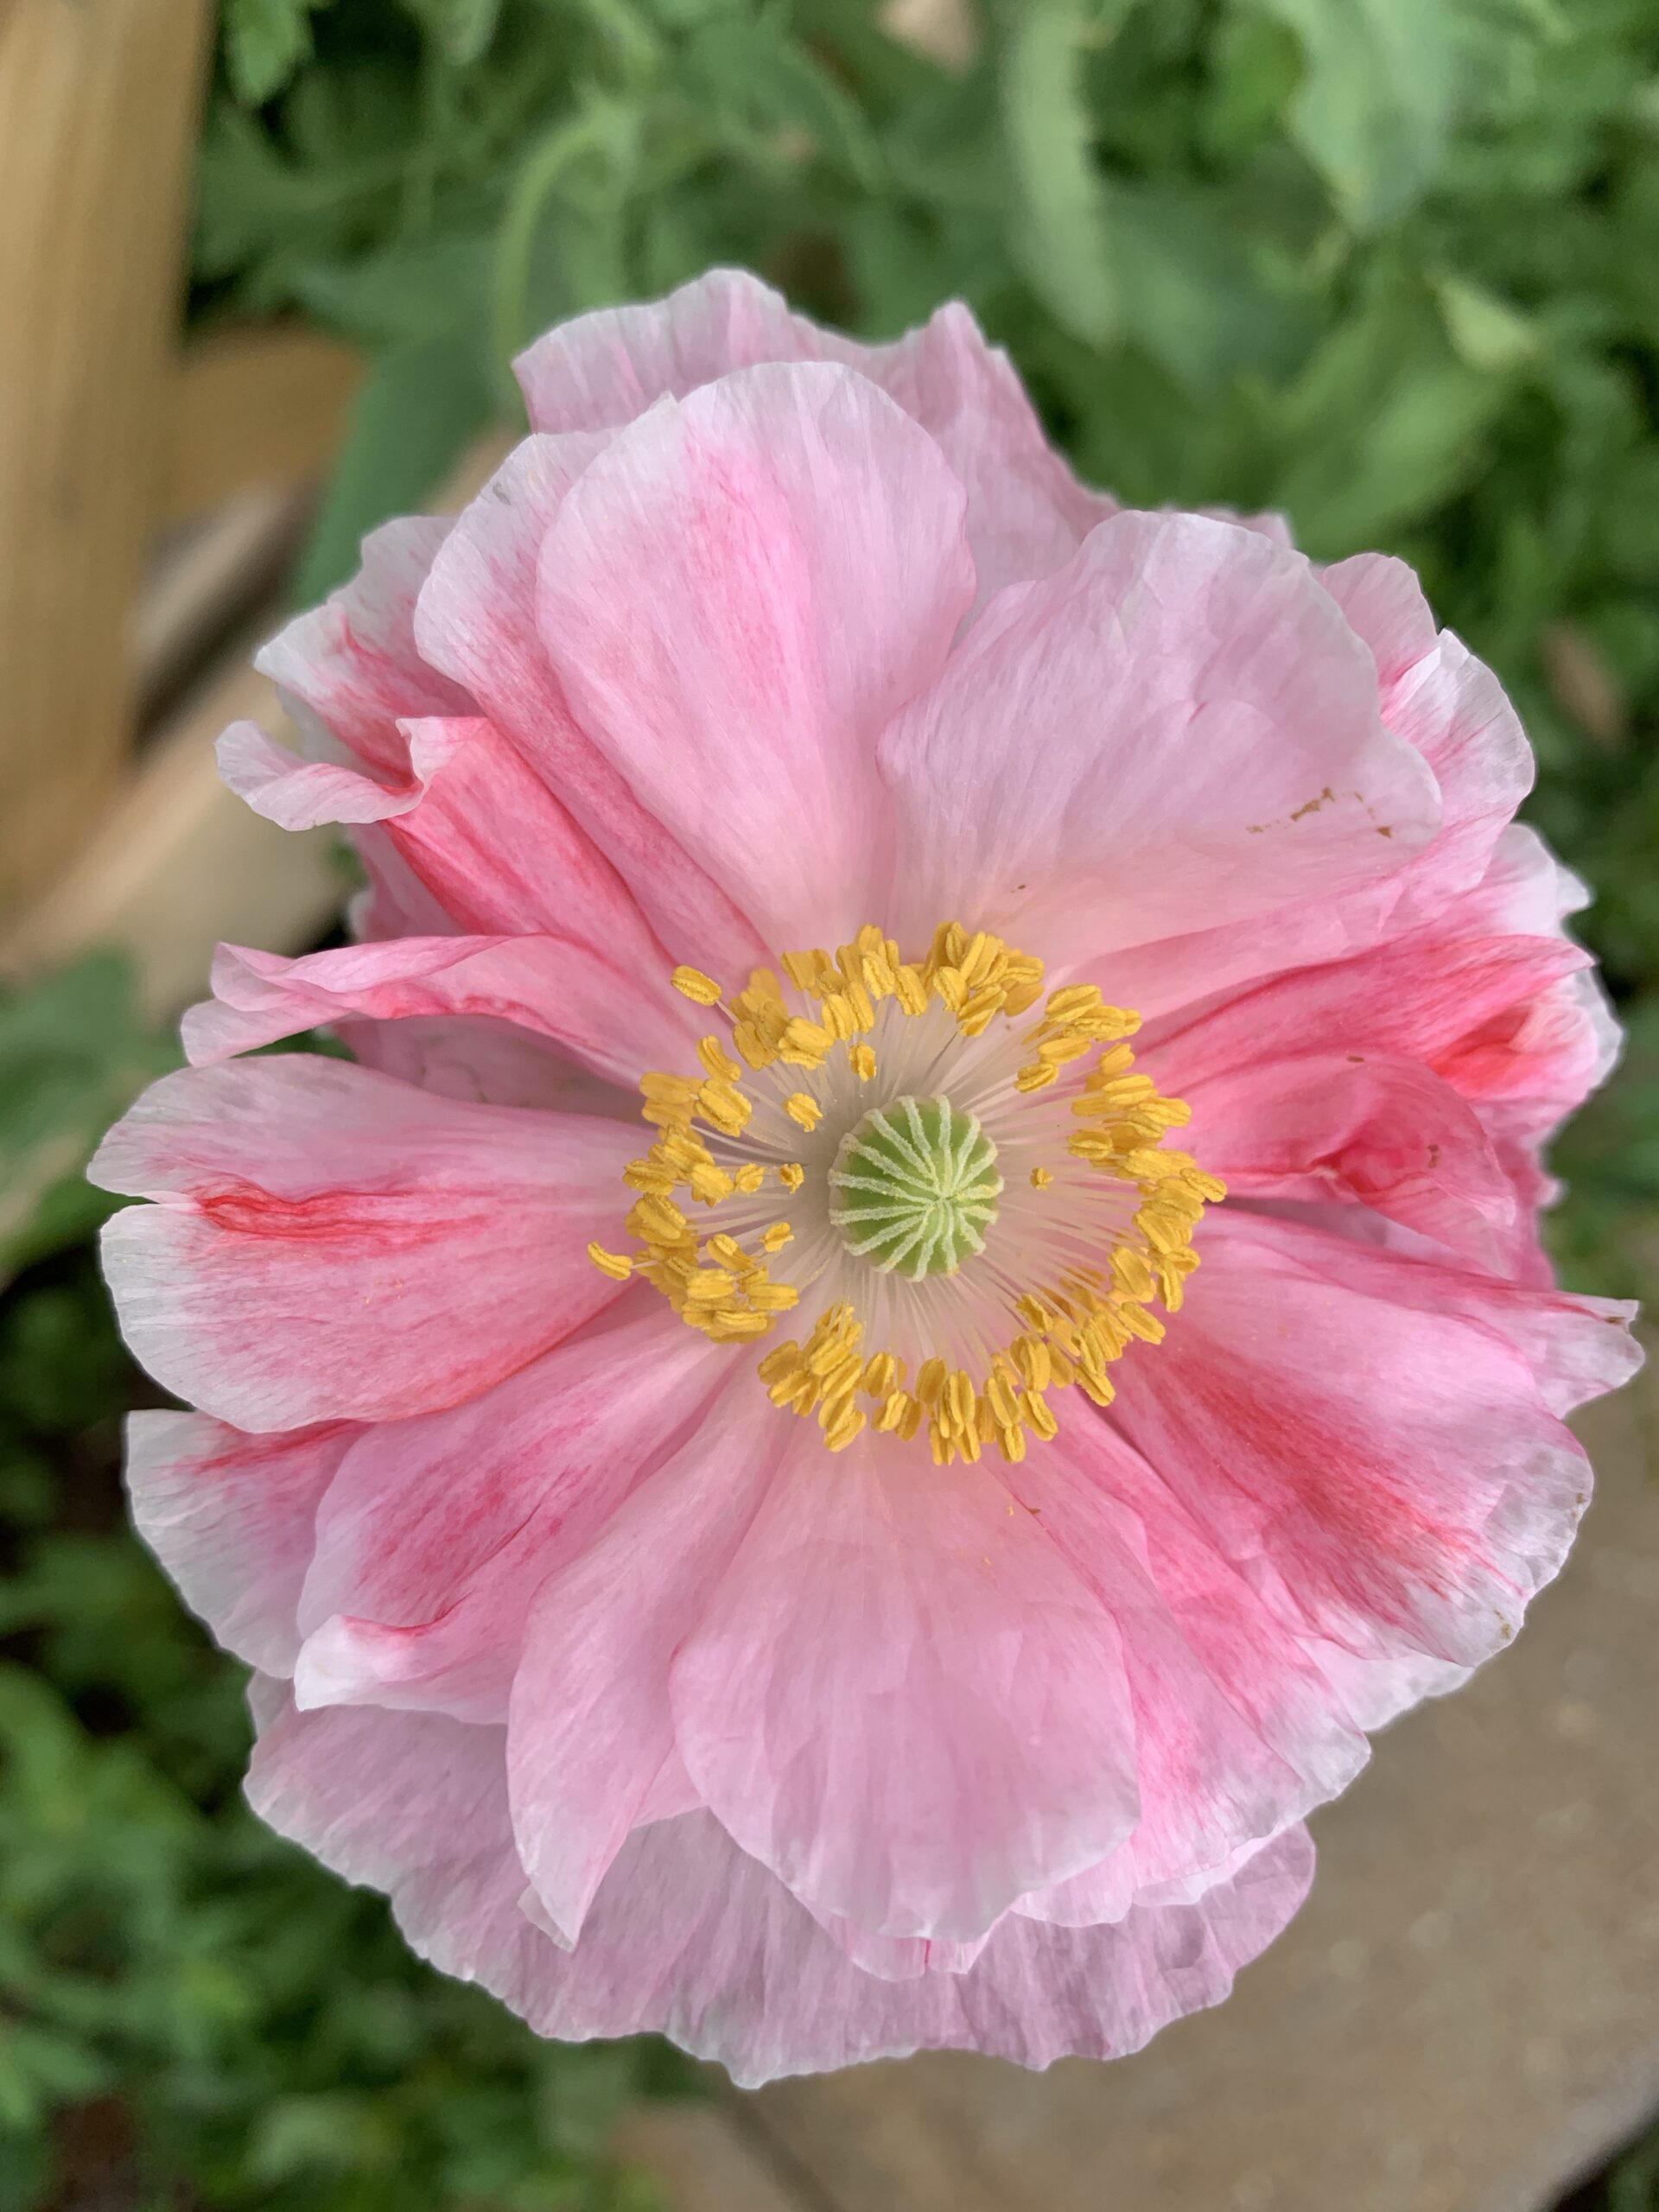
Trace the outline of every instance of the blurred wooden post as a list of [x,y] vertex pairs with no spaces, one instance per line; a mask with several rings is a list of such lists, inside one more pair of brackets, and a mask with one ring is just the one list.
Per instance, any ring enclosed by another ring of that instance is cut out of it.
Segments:
[[209,0],[4,0],[0,13],[0,906],[10,908],[54,874],[122,779],[131,736],[127,629],[164,466],[186,232],[185,213],[211,12]]

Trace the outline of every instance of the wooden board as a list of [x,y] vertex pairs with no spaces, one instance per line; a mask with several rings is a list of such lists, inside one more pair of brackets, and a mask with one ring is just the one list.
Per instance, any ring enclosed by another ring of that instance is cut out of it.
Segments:
[[0,912],[50,879],[119,784],[132,732],[127,630],[156,504],[179,308],[188,182],[211,10],[207,0],[12,0],[0,10],[0,765],[8,799],[0,817]]

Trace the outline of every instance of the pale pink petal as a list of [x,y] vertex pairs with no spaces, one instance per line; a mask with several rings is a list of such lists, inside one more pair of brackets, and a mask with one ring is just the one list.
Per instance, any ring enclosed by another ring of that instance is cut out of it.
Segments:
[[181,1071],[154,1084],[104,1141],[88,1174],[101,1187],[164,1201],[118,1212],[105,1230],[105,1263],[126,1338],[139,1358],[165,1387],[239,1427],[257,1432],[337,1419],[383,1420],[450,1404],[481,1390],[570,1333],[619,1292],[586,1258],[587,1243],[615,1227],[624,1167],[638,1139],[620,1123],[444,1101],[347,1063],[301,1054]]
[[1412,1059],[1350,1052],[1262,1059],[1184,1090],[1193,1113],[1192,1141],[1209,1171],[1224,1178],[1230,1196],[1337,1202],[1368,1206],[1484,1264],[1507,1269],[1517,1261],[1527,1229],[1511,1179],[1479,1118],[1445,1079]]
[[298,1618],[307,1642],[296,1674],[301,1704],[359,1701],[452,1711],[460,1718],[504,1720],[532,1602],[544,1581],[585,1553],[617,1507],[674,1451],[732,1370],[734,1354],[684,1326],[655,1298],[631,1319],[590,1327],[475,1399],[446,1411],[361,1430],[322,1502]]
[[1297,899],[1338,893],[1392,868],[1433,832],[1439,804],[1422,757],[1382,727],[1370,658],[1300,560],[1258,534],[1201,518],[1124,512],[1097,527],[1071,564],[1045,582],[1004,594],[980,620],[938,683],[890,729],[880,750],[899,825],[899,902],[913,929],[946,914],[1008,932],[1058,964],[1079,964],[1205,924],[1238,923]]
[[[522,1665],[512,1690],[505,1761],[519,1857],[550,1925],[563,1942],[575,1942],[596,1889],[639,1815],[654,1781],[677,1750],[669,1694],[670,1669],[753,1517],[789,1436],[763,1392],[741,1376],[697,1424],[680,1451],[631,1496],[587,1550],[545,1582],[533,1606]],[[684,1762],[694,1790],[700,1780]]]
[[312,1556],[317,1508],[357,1430],[343,1422],[273,1436],[248,1435],[196,1413],[142,1410],[127,1420],[125,1478],[137,1527],[185,1597],[225,1647],[269,1674],[289,1675],[301,1643],[296,1619],[299,1596]]
[[186,1052],[194,1064],[207,1065],[325,1024],[452,1016],[485,1019],[517,1025],[545,1039],[594,1073],[626,1089],[649,1069],[694,1062],[697,1029],[688,1002],[670,988],[665,970],[613,963],[582,943],[557,936],[407,938],[339,947],[295,959],[236,946],[220,946],[211,973],[214,997],[188,1010],[182,1027]]
[[1375,654],[1388,726],[1418,747],[1433,769],[1444,800],[1441,833],[1424,854],[1402,872],[1401,900],[1391,918],[1395,929],[1427,920],[1450,899],[1478,881],[1501,833],[1533,784],[1533,757],[1520,722],[1495,676],[1451,632],[1438,632],[1413,572],[1404,563],[1379,555],[1361,555],[1320,571],[1320,581]]
[[810,365],[747,370],[677,403],[666,399],[621,434],[567,494],[543,548],[537,613],[548,651],[582,724],[692,855],[727,883],[763,937],[779,945],[835,943],[867,920],[884,822],[874,742],[895,709],[938,674],[975,585],[963,530],[963,491],[931,442],[874,386],[843,369]]
[[216,758],[222,781],[253,810],[286,830],[299,831],[326,824],[378,823],[408,810],[419,802],[420,785],[405,775],[390,783],[330,760],[306,760],[275,741],[257,724],[244,721],[232,725],[216,741]]
[[371,769],[400,778],[407,770],[407,751],[398,725],[406,716],[468,715],[474,708],[466,693],[425,662],[416,647],[412,624],[416,600],[450,525],[445,518],[417,518],[389,521],[363,540],[361,570],[320,607],[296,617],[256,656],[256,665],[278,685],[308,738],[333,741]]
[[1635,1302],[1560,1292],[1550,1285],[1519,1284],[1363,1244],[1302,1226],[1257,1219],[1249,1225],[1251,1238],[1278,1251],[1281,1264],[1340,1285],[1369,1300],[1444,1318],[1452,1331],[1464,1324],[1497,1334],[1520,1354],[1544,1403],[1559,1417],[1595,1398],[1620,1387],[1641,1367],[1643,1351],[1630,1332],[1639,1309]]
[[738,1841],[816,1906],[879,1934],[974,1941],[1023,1892],[1061,1880],[1103,1858],[1135,1825],[1134,1726],[1116,1629],[1094,1597],[982,1465],[940,1469],[872,1441],[832,1457],[814,1431],[795,1426],[786,1457],[752,1529],[675,1662],[672,1688],[677,1744],[696,1787]]
[[969,310],[954,301],[939,308],[927,323],[888,345],[866,346],[792,313],[781,296],[742,270],[716,270],[657,302],[601,310],[559,326],[527,350],[516,365],[533,425],[541,431],[594,431],[624,427],[665,394],[679,398],[735,370],[766,363],[824,360],[852,368],[882,389],[935,439],[968,494],[968,530],[982,595],[1058,566],[1116,502],[1081,486],[1053,449],[1005,353],[988,345]]
[[537,571],[544,539],[567,493],[608,439],[575,435],[531,437],[518,447],[456,523],[432,569],[414,620],[421,649],[429,662],[468,688],[546,790],[554,791],[620,874],[674,958],[696,961],[719,973],[741,974],[766,957],[765,949],[719,880],[683,850],[658,816],[653,792],[637,792],[574,718],[537,626]]
[[639,1096],[636,1087],[623,1090],[612,1082],[592,1075],[546,1039],[513,1024],[473,1017],[410,1018],[393,1022],[343,1020],[334,1025],[336,1036],[357,1060],[384,1073],[449,1098],[599,1116],[638,1123]]
[[1238,987],[1275,971],[1346,958],[1435,915],[1478,881],[1504,824],[1531,784],[1533,760],[1517,720],[1496,679],[1450,632],[1440,633],[1412,571],[1387,556],[1363,555],[1316,573],[1321,586],[1373,657],[1382,719],[1389,730],[1419,752],[1432,771],[1441,795],[1441,823],[1435,837],[1389,873],[1340,895],[1287,903],[1248,932],[1206,927],[1134,953],[1111,969],[1112,993],[1149,1014]]
[[1527,1360],[1488,1326],[1363,1293],[1299,1262],[1298,1228],[1224,1210],[1205,1224],[1202,1261],[1176,1325],[1150,1356],[1128,1355],[1112,1419],[1287,1626],[1382,1662],[1424,1657],[1476,1664],[1514,1635],[1528,1599],[1560,1567],[1589,1490],[1584,1452],[1543,1403]]
[[511,1841],[500,1732],[429,1716],[344,1709],[302,1714],[264,1700],[266,1715],[248,1784],[256,1811],[349,1879],[385,1889],[410,1944],[446,1972],[483,1982],[543,2033],[573,2041],[653,2031],[725,2065],[740,2085],[927,2048],[976,2049],[1039,2068],[1063,2056],[1119,2056],[1139,2048],[1174,2018],[1221,2001],[1237,1971],[1280,1933],[1307,1891],[1313,1857],[1304,1831],[1291,1831],[1193,1904],[1138,1909],[1114,1929],[1046,1928],[1016,1916],[1001,1922],[971,1970],[893,1980],[861,1971],[781,1885],[735,1847],[706,1812],[636,1830],[600,1889],[576,1949],[567,1954],[522,1910],[523,1875]]

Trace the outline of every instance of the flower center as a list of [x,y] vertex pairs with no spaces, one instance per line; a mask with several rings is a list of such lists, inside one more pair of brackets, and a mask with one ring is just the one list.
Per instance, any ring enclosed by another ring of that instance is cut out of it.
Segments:
[[918,1100],[906,1095],[887,1105],[874,1107],[842,1138],[827,1179],[831,1193],[828,1216],[849,1252],[881,1271],[894,1271],[914,1281],[933,1274],[955,1274],[969,1255],[984,1250],[984,1230],[994,1222],[1003,1184],[995,1166],[996,1149],[973,1114],[955,1109],[946,1096]]
[[588,1248],[594,1263],[619,1281],[639,1273],[690,1325],[720,1343],[760,1338],[791,1312],[801,1332],[760,1360],[759,1377],[779,1408],[816,1421],[832,1451],[869,1433],[906,1441],[925,1435],[935,1460],[975,1459],[993,1442],[1010,1461],[1058,1430],[1048,1394],[1074,1385],[1102,1406],[1115,1395],[1109,1370],[1132,1341],[1162,1338],[1154,1305],[1178,1311],[1201,1216],[1225,1186],[1164,1140],[1190,1113],[1135,1067],[1128,1044],[1140,1020],[1084,983],[1042,993],[1043,963],[994,937],[944,923],[918,959],[872,925],[836,951],[791,952],[728,998],[712,977],[681,967],[673,983],[721,1023],[697,1047],[700,1072],[646,1074],[641,1113],[657,1138],[626,1171],[632,1251]]

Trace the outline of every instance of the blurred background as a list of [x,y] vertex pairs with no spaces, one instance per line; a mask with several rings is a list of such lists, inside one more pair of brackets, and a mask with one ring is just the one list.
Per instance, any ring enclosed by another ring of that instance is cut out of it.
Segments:
[[[741,262],[825,321],[886,337],[961,295],[1010,353],[1078,469],[1127,501],[1282,508],[1316,557],[1382,547],[1416,565],[1440,614],[1503,675],[1540,756],[1530,816],[1595,889],[1584,924],[1630,1034],[1624,1066],[1555,1150],[1570,1192],[1552,1230],[1569,1281],[1639,1294],[1659,1258],[1659,0],[0,0],[0,2204],[9,2212],[283,2211],[934,2212],[934,2208],[1500,2207],[1648,2212],[1659,2206],[1659,2052],[1650,1786],[1652,1609],[1659,1596],[1649,1419],[1630,1414],[1608,1447],[1625,1487],[1577,1595],[1541,1609],[1533,1680],[1389,1739],[1357,1828],[1321,1830],[1332,1884],[1384,1902],[1460,1840],[1414,1908],[1379,1903],[1380,1948],[1315,1934],[1234,1999],[1233,2057],[1196,2021],[1112,2073],[1060,2068],[1039,2091],[961,2068],[869,2069],[829,2102],[731,2099],[655,2044],[557,2050],[407,1956],[378,1903],[317,1872],[244,1811],[241,1669],[208,1647],[123,1522],[118,1417],[147,1395],[115,1338],[90,1243],[107,1204],[79,1174],[101,1128],[176,1056],[173,1029],[219,937],[295,950],[325,940],[349,881],[327,838],[289,840],[244,816],[215,786],[211,739],[238,713],[281,724],[250,646],[351,572],[360,533],[391,513],[463,499],[522,426],[508,359],[550,321]],[[976,2197],[950,2158],[968,2138],[1002,2176]]]

